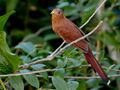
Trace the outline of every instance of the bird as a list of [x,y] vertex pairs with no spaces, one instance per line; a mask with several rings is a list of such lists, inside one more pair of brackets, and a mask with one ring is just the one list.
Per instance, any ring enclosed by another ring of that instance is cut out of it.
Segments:
[[[85,35],[84,32],[79,29],[73,22],[66,18],[65,14],[64,16],[64,11],[62,9],[56,8],[52,10],[51,14],[52,14],[51,18],[52,24],[52,28],[55,33],[57,33],[57,35],[61,37],[66,43],[70,43],[75,40],[79,38],[84,36]],[[98,74],[101,78],[101,79],[107,83],[108,83],[109,79],[107,75],[104,71],[101,66],[98,62],[96,58],[94,56],[91,49],[90,50],[88,39],[84,38],[86,39],[83,39],[73,44],[73,46],[74,46],[81,50],[83,53],[85,57],[85,58],[90,65],[91,65],[95,72],[99,73]]]

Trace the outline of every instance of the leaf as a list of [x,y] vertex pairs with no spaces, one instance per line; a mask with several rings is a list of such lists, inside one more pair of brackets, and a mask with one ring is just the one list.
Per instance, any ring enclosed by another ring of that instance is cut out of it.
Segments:
[[61,78],[59,77],[52,77],[52,82],[56,89],[57,90],[69,90],[69,89],[66,82]]
[[54,76],[57,76],[64,77],[65,73],[65,69],[63,68],[61,68],[59,69],[54,72]]
[[[33,74],[29,74],[31,75],[23,75],[24,79],[31,85],[34,87],[39,88],[39,81],[37,77]],[[23,73],[30,72],[30,71],[26,69],[27,70],[22,70],[19,72]]]
[[43,72],[42,74],[41,72],[42,77],[47,80],[49,80],[48,75],[48,73],[47,72]]
[[8,61],[11,65],[12,69],[13,67],[13,72],[19,69],[18,68],[18,67],[22,62],[18,56],[19,55],[16,55],[10,52],[6,52],[6,56],[5,54],[6,60],[8,60]]
[[86,86],[86,80],[80,80],[79,83],[79,88],[78,86],[77,90],[87,90],[89,88],[87,87]]
[[15,9],[16,6],[19,0],[9,0],[5,3],[7,3],[6,8],[6,10],[7,12],[11,10]]
[[78,13],[78,9],[76,9],[76,4],[75,3],[71,3],[71,5],[69,2],[65,1],[63,2],[59,2],[59,4],[55,7],[60,8],[64,8],[64,12],[65,16],[76,15],[74,13],[78,14],[76,13]]
[[99,84],[96,79],[90,79],[86,81],[88,82],[87,83],[89,87],[95,86],[93,87],[95,87]]
[[94,8],[92,8],[92,9],[88,11],[86,9],[86,12],[82,13],[82,17],[81,15],[82,19],[82,23],[81,21],[82,24],[85,23],[90,16],[90,14],[91,16],[94,10]]
[[[12,67],[9,65],[4,64],[0,64],[0,73],[5,74],[12,73],[13,71]],[[0,58],[1,58],[1,57],[0,56]]]
[[77,90],[77,89],[79,85],[79,83],[75,81],[70,81],[66,84],[68,84],[69,90]]
[[21,76],[15,76],[13,77],[9,77],[9,82],[14,89],[17,90],[24,90],[24,84],[21,78]]
[[46,66],[45,64],[37,64],[30,66],[35,70],[39,70]]
[[4,26],[6,22],[11,14],[15,13],[15,11],[13,10],[9,12],[4,15],[0,16],[0,31],[3,31],[4,30]]
[[14,48],[18,48],[21,49],[27,53],[30,54],[32,54],[36,49],[35,45],[34,45],[30,42],[23,42],[19,44]]
[[[1,63],[4,67],[6,64],[7,68],[6,69],[11,67],[11,72],[13,72],[17,70],[18,69],[18,65],[22,63],[21,62],[20,58],[16,55],[12,53],[11,54],[10,48],[9,48],[7,43],[6,40],[6,33],[4,31],[0,31],[0,65]],[[8,73],[10,72],[5,72]]]
[[57,61],[57,67],[64,67],[66,65],[65,61],[64,61],[60,59],[58,60]]
[[8,73],[16,71],[18,68],[18,66],[21,62],[18,56],[12,53],[11,54],[10,48],[9,48],[7,43],[6,40],[6,33],[2,30],[4,30],[4,26],[6,22],[11,14],[15,13],[15,11],[13,10],[9,12],[4,15],[0,16],[0,60],[1,68],[0,66],[1,71],[0,69],[1,73]]
[[23,55],[20,56],[20,57],[24,63],[30,63],[32,61],[30,57]]
[[[98,34],[98,40],[99,38],[102,42],[103,40],[103,43],[107,45],[111,45],[115,47],[115,48],[119,47],[119,40],[117,39],[116,41],[116,36],[118,36],[113,33],[107,31],[105,32],[101,32],[99,36]],[[112,36],[112,37],[111,38],[111,36]]]
[[48,41],[49,40],[58,39],[58,36],[54,34],[47,34],[44,38],[44,40]]

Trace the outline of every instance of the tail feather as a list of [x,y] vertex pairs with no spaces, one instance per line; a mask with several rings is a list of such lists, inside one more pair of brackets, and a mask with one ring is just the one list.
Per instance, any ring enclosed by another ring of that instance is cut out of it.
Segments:
[[90,51],[90,47],[88,53],[84,53],[84,55],[89,64],[91,64],[91,65],[93,68],[99,75],[104,81],[108,82],[109,79],[108,78],[106,74],[101,67],[101,66],[96,59],[93,54],[91,50]]

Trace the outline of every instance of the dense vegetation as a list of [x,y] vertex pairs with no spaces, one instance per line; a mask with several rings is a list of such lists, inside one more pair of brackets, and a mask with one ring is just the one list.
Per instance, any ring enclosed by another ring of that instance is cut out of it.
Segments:
[[[110,78],[111,82],[109,86],[108,86],[94,73],[93,69],[89,66],[84,57],[81,51],[71,46],[66,49],[60,54],[54,58],[50,60],[42,60],[51,54],[63,41],[63,40],[58,37],[52,30],[51,25],[51,17],[50,13],[53,8],[60,8],[64,9],[65,15],[79,27],[84,24],[100,4],[103,0],[0,0],[0,78],[1,76],[0,83],[0,89],[9,90],[57,90],[103,90],[101,89],[119,90],[120,78],[119,70],[120,66],[120,59],[119,61],[120,55],[120,0],[107,0],[105,4],[98,11],[94,17],[90,21],[87,25],[82,28],[83,32],[88,33],[93,30],[96,26],[101,20],[105,23],[93,34],[87,37],[90,43],[90,47],[92,48],[94,54],[105,71]],[[39,60],[39,63],[31,63]]]

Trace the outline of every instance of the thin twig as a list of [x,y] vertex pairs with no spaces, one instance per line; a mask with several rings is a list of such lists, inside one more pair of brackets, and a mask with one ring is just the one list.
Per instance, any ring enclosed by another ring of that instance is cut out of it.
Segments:
[[[91,76],[92,77],[88,76],[90,77],[86,76],[64,76],[64,78],[71,79],[90,79],[101,78],[98,76],[93,76],[95,77]],[[43,78],[43,76],[41,75],[37,75],[35,76]],[[48,78],[52,78],[54,76],[48,76]]]
[[57,69],[53,70],[55,69],[46,69],[44,70],[34,71],[30,72],[22,73],[10,74],[0,75],[0,77],[5,77],[18,76],[24,75],[35,74],[39,73],[48,72],[55,71]]
[[47,57],[54,57],[55,55],[66,42],[64,40],[63,43],[53,52],[52,53],[50,56]]
[[23,69],[27,68],[32,65],[39,63],[46,62],[44,61],[49,61],[53,59],[53,57],[45,57],[47,58],[43,58],[39,60],[37,60],[33,62],[24,64],[25,65],[20,65],[19,68],[23,68]]
[[[97,79],[95,78],[99,79],[98,78],[100,79],[102,77],[98,76],[64,76],[64,78],[71,79]],[[113,75],[108,75],[109,79],[110,78],[120,77],[120,74],[117,74]],[[41,75],[37,75],[35,76],[43,78],[43,76]],[[48,76],[48,78],[52,78],[54,76]]]
[[[46,72],[52,72],[60,69],[46,69],[42,70],[34,71],[23,73],[10,74],[0,75],[0,77],[7,77],[18,76],[25,75],[34,74]],[[93,77],[80,76],[65,76],[65,78],[79,79],[86,79],[97,78],[101,78],[98,76],[93,76],[95,77],[91,76]],[[116,74],[114,75],[108,75],[108,77],[120,77],[120,74]],[[37,74],[37,76],[38,76],[38,75]]]
[[104,4],[106,1],[107,0],[104,0],[98,7],[94,12],[83,25],[79,27],[79,29],[83,28],[93,17],[94,15],[95,17],[95,15]]
[[46,69],[42,70],[34,71],[24,73],[20,73],[12,74],[8,74],[0,75],[0,77],[7,77],[18,76],[25,75],[34,74],[38,73],[47,72],[55,71],[57,69]]
[[7,90],[5,86],[3,81],[1,80],[3,79],[0,79],[0,83],[3,88],[3,90]]
[[[0,77],[5,77],[18,76],[25,75],[34,74],[46,72],[53,72],[57,70],[61,70],[58,68],[54,68],[56,69],[47,69],[35,71],[28,72],[24,73],[20,73],[10,74],[0,75]],[[70,67],[64,68],[65,70],[77,68],[80,67],[78,68],[87,67],[91,67],[91,65],[87,64],[89,65],[81,65],[81,67],[78,66],[74,67]],[[115,74],[113,75],[108,75],[108,77],[120,77],[120,74]],[[116,69],[109,68],[110,72],[112,70],[113,71],[120,72],[120,70],[116,70]],[[83,79],[81,78],[85,79],[87,77],[83,76],[78,76],[74,78],[80,77],[79,78]],[[95,77],[91,76],[93,77],[89,77],[86,79],[93,78],[99,78],[99,76],[93,76]],[[108,68],[104,66],[103,68],[107,68],[108,70]],[[71,76],[73,77],[75,76]]]

